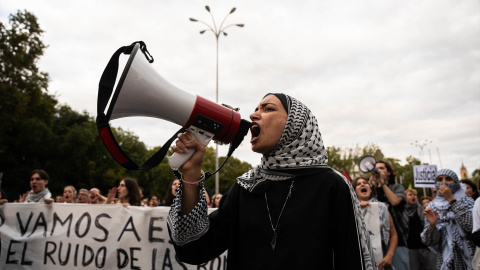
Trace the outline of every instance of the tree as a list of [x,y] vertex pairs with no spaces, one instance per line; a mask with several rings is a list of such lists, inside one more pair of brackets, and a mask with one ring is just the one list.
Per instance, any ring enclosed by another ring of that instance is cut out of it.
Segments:
[[384,159],[384,156],[380,149],[377,145],[373,144],[368,144],[363,147],[357,145],[354,147],[343,150],[339,147],[332,146],[326,148],[327,153],[328,157],[328,165],[332,168],[340,172],[344,169],[348,172],[351,177],[354,178],[358,176],[362,176],[365,174],[359,170],[358,165],[361,159],[366,156],[373,156],[377,160]]
[[472,173],[472,182],[473,180],[475,184],[476,182],[478,186],[478,184],[480,179],[480,168],[475,169]]
[[0,23],[0,91],[0,108],[2,112],[0,118],[2,125],[0,132],[0,171],[4,173],[4,180],[9,182],[7,190],[17,190],[22,182],[17,180],[29,178],[25,174],[25,170],[32,171],[48,154],[52,142],[55,142],[55,136],[51,129],[51,125],[54,120],[56,99],[47,92],[49,78],[47,74],[39,71],[36,64],[40,56],[42,56],[46,47],[40,39],[43,32],[40,28],[34,15],[26,11],[19,11],[14,15],[10,15],[9,20],[11,26],[10,30],[2,23]]

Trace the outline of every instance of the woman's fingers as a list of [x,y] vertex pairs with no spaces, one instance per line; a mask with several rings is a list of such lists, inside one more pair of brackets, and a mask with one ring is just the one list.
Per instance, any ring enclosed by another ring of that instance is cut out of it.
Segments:
[[191,143],[196,139],[191,135],[191,133],[187,131],[188,132],[182,133],[180,133],[177,135],[178,139],[176,142],[176,146],[174,146],[172,147],[172,151],[180,153],[186,153],[189,151],[188,148],[193,148],[196,146],[195,145]]

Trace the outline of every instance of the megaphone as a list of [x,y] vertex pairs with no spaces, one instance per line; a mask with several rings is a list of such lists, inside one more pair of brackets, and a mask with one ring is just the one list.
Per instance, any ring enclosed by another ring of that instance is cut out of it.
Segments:
[[366,173],[375,170],[376,160],[373,156],[366,156],[362,158],[359,163],[359,167],[361,171]]
[[[120,48],[109,62],[116,61],[118,66],[118,57],[122,52],[127,53],[131,52],[113,95],[111,94],[115,78],[106,79],[112,76],[112,71],[115,67],[115,63],[107,65],[101,80],[99,91],[97,124],[103,141],[112,155],[122,166],[133,161],[120,157],[118,144],[109,142],[112,138],[111,133],[100,129],[106,126],[109,120],[137,116],[153,117],[175,123],[190,131],[194,137],[206,146],[212,139],[219,143],[239,145],[243,138],[248,132],[251,123],[243,119],[236,110],[223,106],[199,96],[188,93],[170,84],[148,64],[154,61],[146,49],[146,45],[142,42],[136,42],[129,46]],[[176,153],[168,158],[171,169],[177,169],[193,155],[194,150],[187,153],[181,154]],[[106,104],[110,100],[108,111],[104,114]]]

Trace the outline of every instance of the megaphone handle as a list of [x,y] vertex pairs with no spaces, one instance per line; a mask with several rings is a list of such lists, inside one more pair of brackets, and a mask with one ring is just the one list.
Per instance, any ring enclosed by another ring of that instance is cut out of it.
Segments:
[[[170,156],[166,158],[168,158],[168,162],[172,170],[178,170],[183,164],[189,160],[196,150],[189,148],[189,151],[186,153],[174,153]],[[202,145],[207,146],[208,144],[212,139],[214,135],[214,134],[205,131],[196,127],[191,126],[188,129],[194,138],[202,144]]]

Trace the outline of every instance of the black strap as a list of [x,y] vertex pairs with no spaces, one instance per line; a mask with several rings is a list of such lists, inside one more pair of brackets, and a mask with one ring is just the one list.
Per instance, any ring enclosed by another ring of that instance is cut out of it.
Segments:
[[103,141],[109,152],[116,161],[122,166],[127,169],[136,170],[147,170],[156,166],[164,159],[172,142],[177,138],[177,134],[185,132],[185,128],[182,128],[175,133],[157,152],[140,166],[139,166],[128,157],[123,151],[113,135],[109,123],[110,118],[105,115],[105,110],[112,95],[117,76],[119,62],[119,58],[122,53],[130,55],[134,47],[138,44],[140,49],[151,64],[154,60],[148,51],[144,42],[142,41],[137,41],[128,46],[124,46],[120,48],[113,54],[102,75],[99,84],[99,88],[97,104],[97,117],[96,121],[98,130]]

